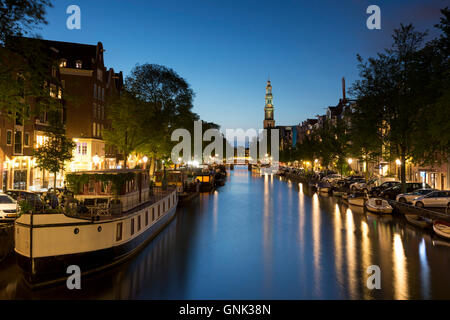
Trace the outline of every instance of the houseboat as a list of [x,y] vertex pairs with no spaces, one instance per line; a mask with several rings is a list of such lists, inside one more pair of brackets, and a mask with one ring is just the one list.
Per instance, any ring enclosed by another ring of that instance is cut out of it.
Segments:
[[31,287],[40,286],[67,280],[67,268],[72,265],[79,266],[83,275],[99,271],[119,263],[135,254],[162,230],[173,218],[176,212],[178,197],[175,187],[161,188],[151,187],[148,171],[140,170],[108,170],[107,171],[81,172],[68,174],[66,179],[75,196],[67,200],[63,208],[51,212],[35,213],[31,212],[23,214],[15,221],[15,249],[18,264],[23,271],[24,278]]
[[200,192],[210,192],[215,188],[214,172],[206,170],[201,170],[203,171],[194,171],[193,173],[194,179],[196,182],[197,180],[200,185]]
[[167,185],[176,187],[178,194],[182,193],[184,190],[183,191],[184,182],[186,179],[186,175],[183,171],[177,170],[164,170],[166,171],[161,171],[155,172],[155,186],[160,187],[162,187],[163,182],[164,178],[165,177]]

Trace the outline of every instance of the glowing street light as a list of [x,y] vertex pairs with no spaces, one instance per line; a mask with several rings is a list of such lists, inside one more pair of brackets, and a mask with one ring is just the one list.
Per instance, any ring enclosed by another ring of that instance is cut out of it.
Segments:
[[147,163],[148,159],[147,155],[146,157],[145,155],[142,159],[144,163]]
[[348,160],[347,160],[349,165],[351,165],[353,161],[353,159],[352,158],[348,158]]
[[401,165],[401,160],[400,159],[396,159],[395,163],[399,166]]
[[96,170],[100,162],[100,158],[96,153],[92,158],[92,160],[94,164],[94,167]]

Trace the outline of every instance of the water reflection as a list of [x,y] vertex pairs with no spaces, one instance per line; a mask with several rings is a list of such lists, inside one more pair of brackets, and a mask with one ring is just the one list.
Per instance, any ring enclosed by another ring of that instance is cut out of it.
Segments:
[[393,241],[394,242],[393,247],[393,261],[394,267],[393,265],[394,275],[394,290],[395,294],[394,299],[408,299],[408,289],[406,259],[405,255],[401,236],[397,233],[395,233]]
[[[82,279],[82,291],[70,291],[63,287],[30,292],[20,279],[20,274],[12,259],[0,264],[0,299],[41,299],[52,298],[75,299],[337,299],[391,299],[450,298],[450,277],[446,276],[450,267],[450,250],[449,243],[429,233],[410,226],[402,219],[369,214],[361,207],[348,206],[338,198],[317,194],[304,185],[269,176],[254,175],[244,167],[237,167],[231,172],[226,185],[209,194],[203,194],[188,205],[180,208],[174,221],[142,251],[128,262],[101,274]],[[366,271],[370,265],[379,265],[381,270],[381,290],[369,290],[366,285],[368,275]]]
[[356,266],[356,250],[355,229],[352,210],[348,209],[346,211],[346,220],[345,224],[346,232],[347,264],[347,273],[349,293],[351,299],[357,298],[356,289],[357,281],[356,277],[357,273]]

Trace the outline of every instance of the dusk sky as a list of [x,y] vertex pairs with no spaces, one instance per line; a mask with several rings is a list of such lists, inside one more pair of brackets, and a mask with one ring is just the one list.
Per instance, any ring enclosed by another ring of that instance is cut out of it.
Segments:
[[[203,120],[216,122],[224,128],[261,128],[264,116],[264,98],[266,81],[269,75],[273,86],[276,125],[295,125],[310,117],[324,113],[327,106],[336,105],[341,95],[341,78],[345,76],[348,88],[358,76],[356,53],[368,58],[390,45],[392,30],[401,23],[413,23],[420,30],[429,29],[431,37],[437,34],[433,25],[439,21],[439,9],[450,5],[449,1],[435,0],[365,1],[361,0],[325,1],[304,1],[298,0],[276,1],[236,0],[228,1],[206,0],[179,1],[167,0],[99,0],[92,1],[74,0],[56,0],[54,8],[48,12],[49,24],[41,29],[39,33],[45,39],[92,44],[102,41],[105,49],[105,65],[128,75],[135,64],[152,63],[169,66],[189,82],[196,95],[194,102],[194,110]],[[67,30],[66,25],[66,8],[73,4],[80,6],[82,15],[81,30]],[[367,7],[373,3],[381,7],[381,30],[370,30],[366,29]]]

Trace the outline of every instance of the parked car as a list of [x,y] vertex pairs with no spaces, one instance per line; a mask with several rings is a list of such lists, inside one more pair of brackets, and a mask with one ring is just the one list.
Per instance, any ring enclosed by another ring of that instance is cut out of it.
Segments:
[[366,182],[365,180],[356,182],[351,185],[350,186],[351,189],[356,190],[360,190],[367,193],[369,192],[371,188],[377,186],[378,179],[374,178]]
[[372,187],[369,192],[372,196],[376,197],[380,195],[382,191],[400,184],[400,182],[398,181],[387,181],[376,187]]
[[450,206],[450,191],[446,190],[447,191],[437,190],[426,194],[428,195],[421,196],[413,200],[412,203],[414,206],[421,207],[444,207],[449,208]]
[[[398,194],[402,193],[402,188],[401,184],[398,184],[390,188],[386,189],[380,193],[379,197],[386,199],[395,200]],[[412,192],[419,189],[424,188],[432,188],[427,184],[426,184],[418,182],[409,182],[411,183],[406,183],[406,193]]]
[[0,221],[4,222],[7,221],[14,221],[17,217],[17,203],[13,198],[6,194],[2,193],[0,195]]
[[397,202],[408,203],[412,203],[413,200],[418,197],[426,195],[431,192],[435,191],[436,190],[431,188],[427,189],[423,188],[424,189],[419,189],[412,192],[404,193],[397,195],[396,200]]
[[349,186],[350,190],[354,191],[358,190],[362,190],[363,189],[359,187],[367,182],[366,181],[364,178],[355,178],[349,181],[352,183]]
[[341,175],[337,174],[332,174],[327,176],[326,175],[323,179],[322,177],[322,181],[332,183],[336,180],[338,180],[342,178]]
[[20,204],[20,201],[25,201],[30,204],[34,208],[36,212],[40,212],[44,210],[45,208],[45,204],[38,193],[21,190],[7,190],[5,193],[11,197]]

